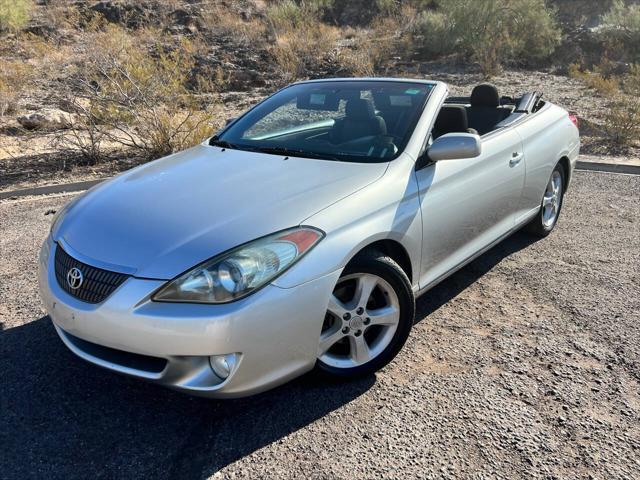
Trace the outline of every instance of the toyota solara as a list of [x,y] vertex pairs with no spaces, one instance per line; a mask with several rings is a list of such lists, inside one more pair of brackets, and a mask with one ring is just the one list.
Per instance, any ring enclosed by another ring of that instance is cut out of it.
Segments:
[[523,228],[535,235],[547,236],[555,227],[579,152],[577,119],[532,90],[517,97],[500,96],[493,84],[479,84],[468,97],[451,97],[444,82],[391,79],[334,79],[296,83],[284,88],[226,125],[217,135],[192,148],[132,169],[74,199],[57,215],[39,256],[39,281],[42,298],[62,342],[79,357],[101,367],[191,393],[211,397],[238,397],[264,391],[313,369],[330,376],[349,377],[371,374],[391,361],[403,347],[413,325],[415,298],[515,231]]

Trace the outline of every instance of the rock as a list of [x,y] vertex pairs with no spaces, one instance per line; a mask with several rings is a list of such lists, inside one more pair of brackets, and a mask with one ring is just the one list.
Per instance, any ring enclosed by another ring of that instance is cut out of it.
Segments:
[[89,9],[100,14],[107,21],[111,23],[125,24],[128,28],[136,28],[141,26],[149,19],[147,13],[154,14],[148,10],[145,12],[144,4],[140,5],[135,2],[114,2],[110,0],[103,0],[89,7]]
[[55,130],[68,128],[72,126],[75,117],[71,114],[58,109],[47,108],[39,111],[18,117],[17,120],[21,126],[27,129],[38,129]]

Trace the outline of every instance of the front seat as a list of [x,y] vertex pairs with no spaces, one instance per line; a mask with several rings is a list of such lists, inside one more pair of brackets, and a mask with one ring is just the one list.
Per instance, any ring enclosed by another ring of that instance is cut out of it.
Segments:
[[471,107],[467,107],[467,112],[469,127],[476,129],[481,136],[495,129],[495,126],[511,114],[509,109],[500,107],[500,99],[497,88],[491,84],[485,83],[477,86],[473,89],[470,100]]
[[339,144],[362,137],[371,136],[386,135],[387,131],[384,119],[376,114],[372,101],[368,99],[361,99],[357,98],[348,100],[345,107],[345,117],[336,120],[330,132],[330,141],[335,144]]
[[457,132],[478,134],[478,131],[469,128],[466,110],[465,107],[445,105],[441,109],[434,124],[433,131],[433,138],[435,139],[445,134]]

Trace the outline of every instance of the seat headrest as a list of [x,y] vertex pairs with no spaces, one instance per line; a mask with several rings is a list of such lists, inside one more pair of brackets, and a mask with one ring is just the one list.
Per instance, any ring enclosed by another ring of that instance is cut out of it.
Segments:
[[345,113],[347,118],[355,120],[367,120],[375,118],[375,112],[373,104],[370,99],[351,99],[346,102]]
[[493,85],[488,83],[484,83],[475,87],[472,92],[470,101],[472,106],[498,107],[500,104],[500,99],[497,88]]
[[448,133],[457,132],[466,132],[468,128],[468,120],[466,110],[463,106],[443,106],[436,119],[434,126],[434,130],[438,132],[444,132]]

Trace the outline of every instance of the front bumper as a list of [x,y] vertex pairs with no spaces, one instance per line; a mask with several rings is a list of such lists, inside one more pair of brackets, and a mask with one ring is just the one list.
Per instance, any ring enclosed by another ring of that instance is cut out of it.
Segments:
[[[148,380],[191,393],[215,398],[247,396],[272,388],[314,368],[320,333],[329,297],[339,276],[338,271],[292,288],[281,288],[271,284],[248,297],[232,303],[216,305],[159,303],[150,301],[150,295],[166,281],[130,277],[101,304],[84,303],[66,293],[56,281],[53,262],[55,245],[49,238],[42,247],[39,263],[39,281],[41,297],[59,335],[70,350],[83,359],[110,370]],[[215,375],[209,364],[209,356],[235,353],[237,361],[229,376],[223,380]]]

